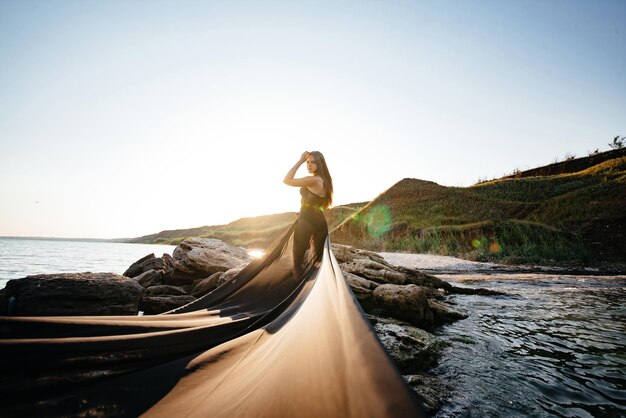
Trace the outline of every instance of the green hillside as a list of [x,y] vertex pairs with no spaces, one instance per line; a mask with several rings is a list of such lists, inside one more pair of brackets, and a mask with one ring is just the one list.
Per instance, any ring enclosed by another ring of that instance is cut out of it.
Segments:
[[626,176],[626,156],[606,160],[578,172],[542,176],[499,179],[464,188],[446,187],[422,180],[404,179],[390,188],[342,223],[332,234],[333,241],[374,250],[424,252],[457,256],[470,259],[518,263],[546,263],[577,264],[601,261],[626,262],[625,228]]

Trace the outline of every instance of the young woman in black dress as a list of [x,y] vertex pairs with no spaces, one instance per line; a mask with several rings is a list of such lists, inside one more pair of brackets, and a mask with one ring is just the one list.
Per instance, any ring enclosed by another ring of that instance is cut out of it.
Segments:
[[[283,180],[285,184],[296,187],[300,187],[301,198],[301,209],[295,226],[293,248],[294,267],[293,271],[295,276],[299,276],[303,270],[303,263],[306,250],[310,248],[310,255],[318,261],[321,257],[325,240],[328,234],[327,224],[323,212],[332,204],[333,184],[324,156],[318,151],[303,153],[298,161],[288,172]],[[307,169],[310,175],[302,178],[294,178],[296,172],[305,161],[307,165]]]

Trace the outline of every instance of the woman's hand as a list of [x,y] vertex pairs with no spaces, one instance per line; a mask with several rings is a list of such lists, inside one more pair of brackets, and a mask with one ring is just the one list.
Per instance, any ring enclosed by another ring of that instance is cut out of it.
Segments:
[[305,162],[309,156],[310,154],[310,152],[306,151],[301,155],[300,160],[300,162],[301,164]]

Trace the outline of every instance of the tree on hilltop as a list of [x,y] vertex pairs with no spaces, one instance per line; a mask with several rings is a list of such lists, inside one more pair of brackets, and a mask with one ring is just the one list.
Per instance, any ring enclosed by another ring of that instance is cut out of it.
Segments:
[[609,144],[610,147],[614,149],[619,149],[623,148],[625,144],[626,138],[625,136],[621,136],[621,138],[619,135],[614,137],[612,142],[610,143]]

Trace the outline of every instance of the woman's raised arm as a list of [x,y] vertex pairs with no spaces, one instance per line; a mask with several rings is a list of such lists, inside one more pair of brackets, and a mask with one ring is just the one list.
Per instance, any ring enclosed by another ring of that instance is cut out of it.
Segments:
[[297,179],[294,178],[295,174],[300,166],[306,161],[310,153],[306,150],[301,156],[298,162],[288,171],[283,180],[283,183],[294,187],[311,186],[318,184],[320,180],[319,177],[313,176],[309,176]]

